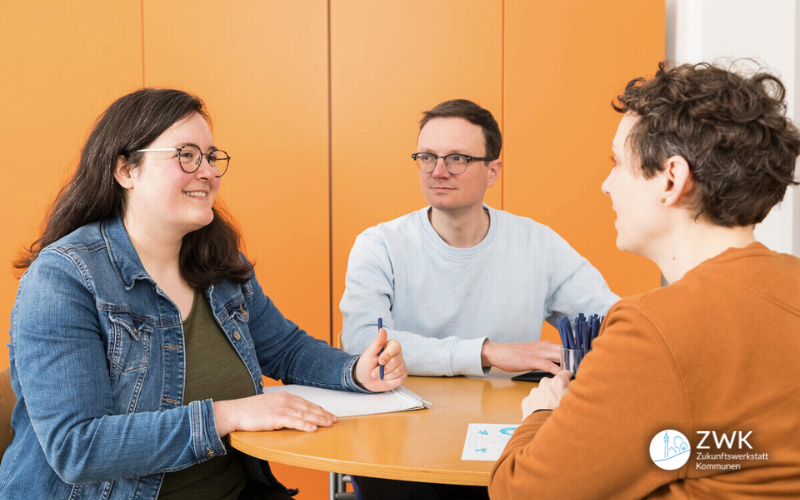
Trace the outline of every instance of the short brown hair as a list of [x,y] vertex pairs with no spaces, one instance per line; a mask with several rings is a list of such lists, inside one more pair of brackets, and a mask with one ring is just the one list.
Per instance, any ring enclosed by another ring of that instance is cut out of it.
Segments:
[[639,78],[631,80],[612,106],[620,113],[632,113],[641,117],[629,133],[628,142],[645,178],[651,178],[663,170],[666,160],[673,156],[681,156],[688,162],[695,181],[693,200],[696,219],[702,216],[713,223],[725,227],[753,225],[762,221],[773,207],[783,199],[787,186],[798,183],[793,178],[797,156],[800,152],[800,136],[796,127],[786,116],[785,87],[778,78],[766,72],[744,75],[706,63],[681,65],[670,69],[663,61],[653,79]]
[[455,99],[440,103],[429,111],[423,112],[424,116],[420,122],[420,132],[430,119],[439,118],[457,117],[465,119],[471,123],[480,126],[483,131],[485,143],[485,153],[487,157],[494,159],[499,158],[502,145],[502,136],[497,122],[490,112],[473,102],[465,99]]

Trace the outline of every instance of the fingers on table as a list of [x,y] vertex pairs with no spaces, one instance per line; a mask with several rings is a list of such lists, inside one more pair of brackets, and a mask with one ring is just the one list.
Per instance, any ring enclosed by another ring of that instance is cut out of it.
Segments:
[[555,362],[559,362],[561,355],[561,346],[550,342],[543,342],[545,349],[543,349],[541,353],[542,357],[548,360]]
[[319,406],[297,396],[288,395],[287,403],[284,407],[284,416],[287,421],[286,427],[294,428],[306,431],[311,431],[315,430],[317,426],[328,427],[337,421],[337,417]]
[[[543,362],[536,365],[535,368],[542,370],[555,375],[561,372],[563,370],[559,364],[549,361],[545,360]],[[549,376],[545,378],[550,378]]]

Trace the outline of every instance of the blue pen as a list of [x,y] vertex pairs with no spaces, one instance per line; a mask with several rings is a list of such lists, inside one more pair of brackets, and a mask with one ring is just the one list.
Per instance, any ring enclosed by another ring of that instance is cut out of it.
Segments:
[[564,330],[563,323],[564,318],[559,317],[556,321],[558,330],[562,343],[563,346],[566,347],[568,346],[568,342],[567,342]]
[[[380,379],[383,380],[384,378],[384,366],[380,364],[379,368],[380,372]],[[382,322],[382,318],[378,318],[378,326],[379,332],[382,327],[383,327]],[[382,347],[379,353],[379,358],[382,353],[383,353],[384,349]]]
[[570,319],[564,318],[564,330],[567,335],[567,342],[566,349],[575,349],[575,338],[572,334],[572,327],[569,322]]

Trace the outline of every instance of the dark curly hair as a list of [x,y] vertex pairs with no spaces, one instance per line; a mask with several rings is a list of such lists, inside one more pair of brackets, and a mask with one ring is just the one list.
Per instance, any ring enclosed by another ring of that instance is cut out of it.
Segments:
[[785,87],[777,77],[761,71],[747,76],[706,63],[669,68],[665,62],[661,62],[654,79],[638,78],[630,81],[623,92],[612,105],[619,113],[632,113],[640,117],[628,136],[629,149],[638,162],[645,178],[651,178],[663,170],[666,160],[673,156],[681,156],[688,162],[695,181],[692,200],[695,219],[703,217],[714,224],[726,227],[753,225],[762,221],[773,207],[782,200],[788,186],[799,183],[793,178],[796,159],[800,153],[800,136],[797,128],[786,116]]

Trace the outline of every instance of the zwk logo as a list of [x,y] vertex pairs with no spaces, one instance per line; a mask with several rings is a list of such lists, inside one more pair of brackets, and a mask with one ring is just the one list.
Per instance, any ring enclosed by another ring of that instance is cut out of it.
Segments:
[[748,449],[753,449],[748,440],[753,431],[748,432],[745,436],[741,431],[733,431],[730,437],[723,433],[719,437],[715,431],[698,431],[699,434],[704,436],[698,445],[698,449],[710,449],[710,446],[704,444],[709,436],[711,434],[717,449],[721,449],[724,443],[728,449],[732,449],[736,441],[736,437],[738,433],[738,449],[743,449],[743,445],[746,445]]
[[659,467],[666,470],[675,470],[685,465],[689,458],[691,450],[689,443],[685,436],[681,433],[675,430],[670,429],[658,433],[652,440],[650,444],[650,456],[654,463]]

